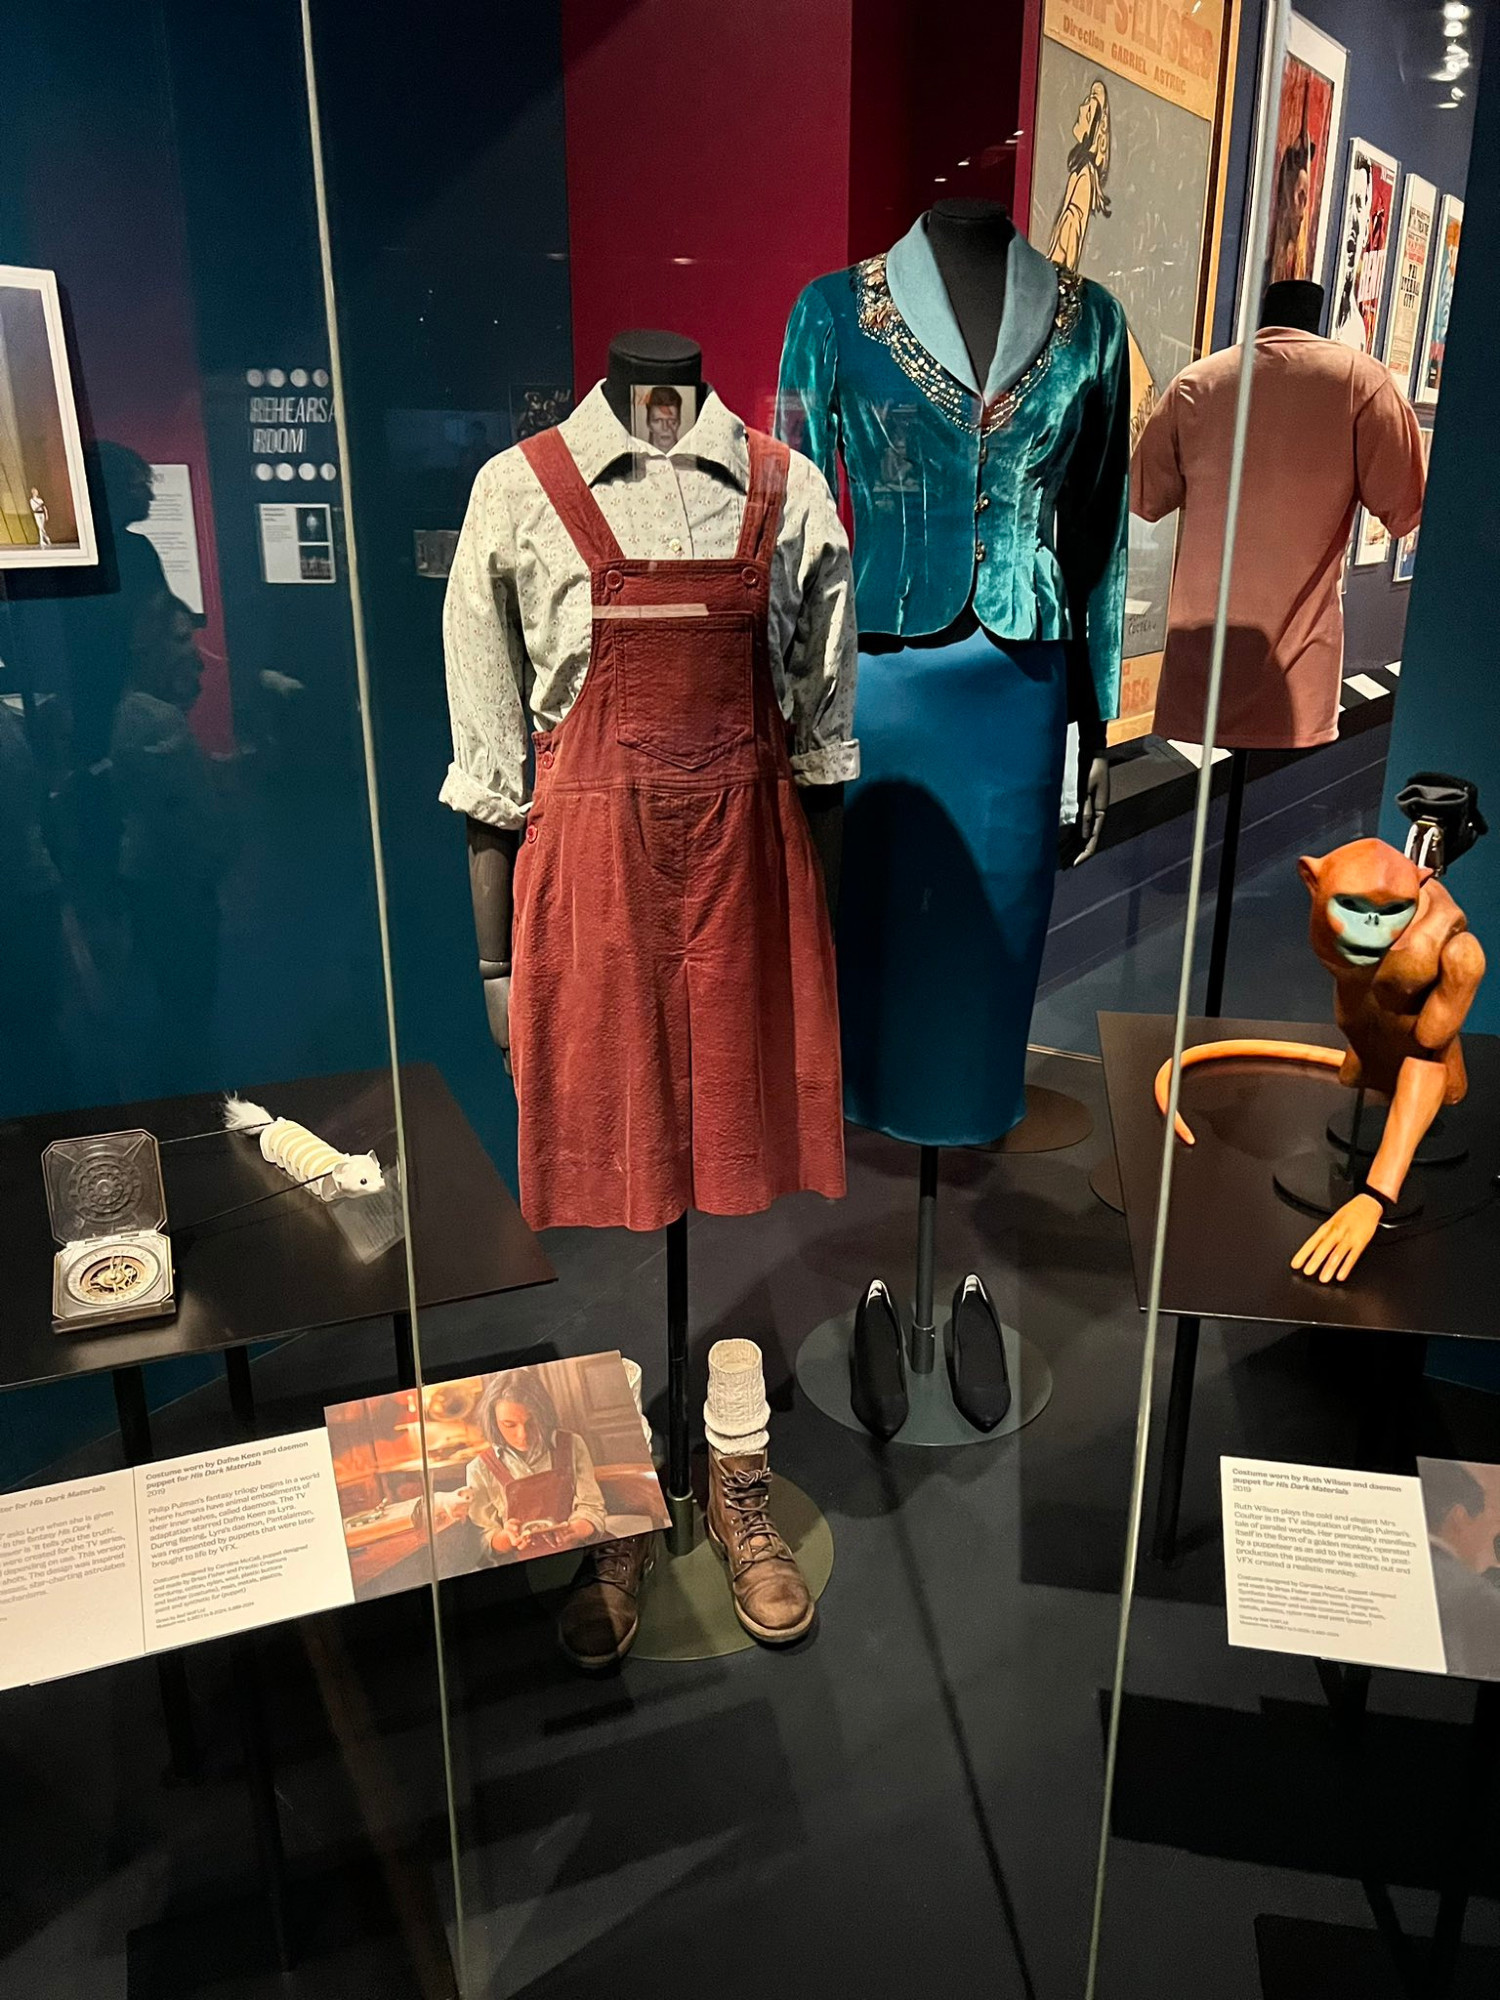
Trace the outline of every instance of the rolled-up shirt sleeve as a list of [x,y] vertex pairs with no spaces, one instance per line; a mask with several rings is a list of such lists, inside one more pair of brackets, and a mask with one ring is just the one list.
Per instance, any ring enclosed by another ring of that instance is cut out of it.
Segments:
[[471,818],[505,829],[523,826],[527,811],[526,778],[527,724],[522,689],[526,655],[516,605],[511,523],[494,459],[480,471],[473,488],[446,589],[443,620],[446,679],[454,755],[439,795],[442,802]]
[[1178,424],[1181,391],[1175,379],[1157,402],[1136,443],[1131,459],[1130,476],[1130,510],[1146,522],[1157,522],[1183,505],[1187,493],[1179,449]]
[[1406,535],[1419,525],[1425,494],[1425,470],[1420,427],[1414,410],[1393,381],[1383,380],[1358,412],[1355,424],[1355,451],[1357,482],[1360,500],[1396,538]]
[[801,533],[783,534],[777,550],[778,560],[787,563],[789,595],[798,608],[783,654],[783,672],[792,727],[791,766],[800,785],[826,785],[854,780],[859,775],[859,753],[853,730],[858,645],[850,548],[826,478],[811,461],[794,455],[789,476],[787,528],[800,516]]

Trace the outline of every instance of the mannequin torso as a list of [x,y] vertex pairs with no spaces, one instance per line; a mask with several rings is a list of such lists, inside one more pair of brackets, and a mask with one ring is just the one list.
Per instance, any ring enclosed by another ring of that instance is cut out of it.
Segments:
[[984,383],[995,353],[1006,297],[1007,253],[1016,228],[1003,207],[990,201],[954,199],[935,203],[927,215],[927,235],[967,349],[977,382]]
[[[926,215],[926,233],[978,382],[986,380],[996,349],[1005,308],[1008,255],[1016,226],[1001,204],[983,200],[953,198],[935,203]],[[1074,672],[1070,661],[1069,712],[1079,731],[1077,786],[1079,811],[1071,858],[1077,864],[1096,850],[1108,804],[1109,782],[1104,729],[1088,671]]]
[[[493,1039],[504,1053],[509,1068],[511,953],[514,866],[521,835],[471,818],[466,821],[471,894],[488,1023]],[[702,379],[702,348],[685,336],[666,331],[637,329],[619,333],[611,342],[603,393],[613,413],[627,430],[631,428],[632,390],[643,385],[671,384],[696,391],[695,412],[701,409],[710,389]],[[835,913],[842,834],[842,784],[802,787],[798,792],[821,866],[830,916]]]

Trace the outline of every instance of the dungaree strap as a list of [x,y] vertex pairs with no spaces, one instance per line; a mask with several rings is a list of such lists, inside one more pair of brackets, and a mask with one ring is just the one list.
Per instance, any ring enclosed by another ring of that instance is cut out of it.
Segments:
[[747,429],[750,469],[746,506],[736,560],[764,562],[768,567],[773,555],[785,491],[790,454],[786,445],[756,430]]
[[586,564],[593,566],[625,559],[605,516],[559,429],[551,428],[522,441],[519,447]]

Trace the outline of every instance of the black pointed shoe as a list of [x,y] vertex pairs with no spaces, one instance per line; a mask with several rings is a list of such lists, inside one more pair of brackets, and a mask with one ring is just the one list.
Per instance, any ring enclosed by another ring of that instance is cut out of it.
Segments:
[[1011,1408],[1012,1394],[1000,1322],[984,1281],[972,1272],[958,1284],[953,1297],[948,1361],[954,1404],[971,1425],[985,1433],[995,1430]]
[[906,1421],[909,1411],[902,1326],[892,1295],[883,1279],[872,1279],[857,1308],[850,1350],[850,1395],[853,1412],[865,1428],[882,1440],[894,1438]]

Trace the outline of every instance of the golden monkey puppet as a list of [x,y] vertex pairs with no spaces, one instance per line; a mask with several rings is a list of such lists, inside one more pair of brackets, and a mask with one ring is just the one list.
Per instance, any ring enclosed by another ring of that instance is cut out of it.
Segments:
[[1401,1191],[1416,1150],[1441,1108],[1461,1102],[1468,1085],[1459,1034],[1485,972],[1485,953],[1467,928],[1465,915],[1437,877],[1379,839],[1363,839],[1298,864],[1312,898],[1310,938],[1314,951],[1335,978],[1335,1019],[1349,1046],[1338,1074],[1342,1084],[1364,1087],[1391,1100],[1385,1131],[1362,1188],[1314,1231],[1292,1259],[1292,1267],[1324,1283],[1346,1280]]

